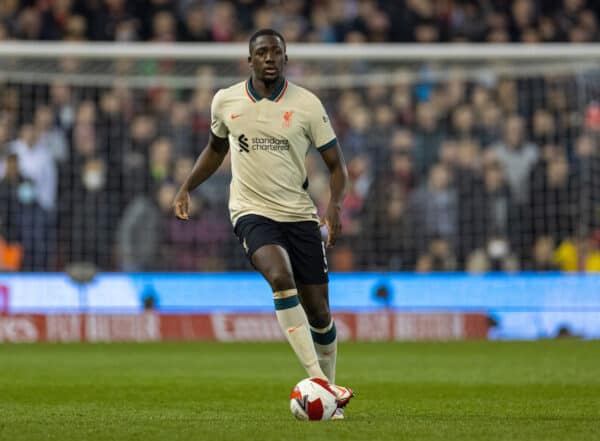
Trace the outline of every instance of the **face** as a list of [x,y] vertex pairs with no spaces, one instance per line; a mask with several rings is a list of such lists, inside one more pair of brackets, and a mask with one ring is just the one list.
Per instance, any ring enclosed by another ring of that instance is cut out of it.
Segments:
[[283,43],[278,37],[269,35],[262,35],[256,39],[251,49],[251,53],[248,59],[249,64],[255,78],[259,80],[270,82],[277,80],[283,73],[284,66],[287,61],[287,57]]
[[449,184],[450,180],[450,176],[448,170],[444,165],[438,164],[431,169],[430,174],[430,187],[435,190],[443,190],[447,188]]
[[505,127],[505,137],[507,144],[511,147],[518,147],[522,141],[524,125],[523,120],[519,117],[512,117],[507,120]]

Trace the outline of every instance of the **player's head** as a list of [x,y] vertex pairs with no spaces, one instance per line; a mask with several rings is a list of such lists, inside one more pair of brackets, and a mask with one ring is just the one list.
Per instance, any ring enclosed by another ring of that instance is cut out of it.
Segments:
[[249,54],[248,61],[253,72],[253,76],[258,79],[269,82],[277,80],[283,73],[283,68],[287,61],[286,48],[286,44],[282,35],[273,29],[261,29],[253,34],[250,38],[249,43]]

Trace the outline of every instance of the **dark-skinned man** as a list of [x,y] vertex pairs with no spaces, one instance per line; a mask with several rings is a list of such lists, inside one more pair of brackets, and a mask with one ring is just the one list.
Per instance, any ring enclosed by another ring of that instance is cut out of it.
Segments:
[[[347,182],[347,172],[342,153],[326,112],[320,100],[311,92],[288,81],[283,74],[287,59],[285,41],[279,33],[268,28],[258,31],[250,38],[248,59],[251,75],[249,79],[217,92],[211,104],[211,131],[209,141],[174,200],[175,216],[188,220],[189,194],[217,170],[227,153],[231,149],[232,178],[230,189],[229,211],[234,230],[252,265],[262,274],[272,289],[277,319],[289,342],[309,376],[328,380],[337,394],[338,408],[333,418],[344,418],[343,408],[354,394],[351,389],[334,385],[337,350],[336,328],[330,312],[328,296],[328,270],[324,243],[321,239],[320,224],[325,224],[328,230],[327,247],[333,247],[341,230],[341,208]],[[321,222],[315,206],[307,191],[308,183],[305,165],[305,158],[311,146],[317,148],[330,172],[330,203]]]

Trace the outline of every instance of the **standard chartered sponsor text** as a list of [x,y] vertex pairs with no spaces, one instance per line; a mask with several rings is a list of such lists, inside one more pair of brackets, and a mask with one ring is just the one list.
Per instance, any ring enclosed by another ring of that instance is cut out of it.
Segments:
[[252,137],[251,140],[252,146],[252,150],[261,150],[284,151],[289,151],[290,147],[289,141],[286,139],[281,139],[265,137]]

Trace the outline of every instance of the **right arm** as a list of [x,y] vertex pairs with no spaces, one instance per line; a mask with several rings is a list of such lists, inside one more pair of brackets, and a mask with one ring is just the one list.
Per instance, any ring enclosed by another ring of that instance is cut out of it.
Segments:
[[185,220],[189,219],[189,206],[190,198],[189,193],[196,188],[213,174],[221,165],[229,149],[229,142],[227,138],[221,138],[214,135],[211,130],[209,140],[207,145],[199,156],[192,170],[180,188],[174,200],[173,205],[175,216],[180,219]]

